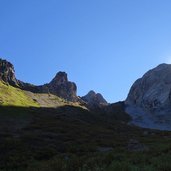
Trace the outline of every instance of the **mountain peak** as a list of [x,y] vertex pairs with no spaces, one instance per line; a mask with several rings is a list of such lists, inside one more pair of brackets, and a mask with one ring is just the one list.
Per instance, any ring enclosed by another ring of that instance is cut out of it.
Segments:
[[103,106],[108,105],[107,101],[105,100],[103,96],[99,93],[97,93],[92,90],[90,91],[89,92],[89,93],[81,98],[81,99],[87,103],[90,108],[99,107]]
[[171,64],[161,64],[144,74],[142,78],[138,79],[133,85],[131,88],[125,103],[128,107],[127,108],[127,112],[129,113],[135,118],[134,120],[135,122],[137,118],[141,118],[141,119],[137,125],[144,124],[144,127],[148,127],[165,129],[167,124],[169,129],[171,129],[170,122],[171,124],[171,119],[170,115],[171,111]]
[[93,96],[96,95],[96,92],[92,90],[90,90],[87,95],[89,96]]
[[163,64],[159,64],[156,68],[153,69],[162,69],[171,68],[171,64],[161,63]]
[[78,101],[77,92],[77,87],[75,83],[68,80],[67,73],[65,72],[59,71],[49,84],[44,85],[47,87],[48,87],[50,93],[54,94],[67,100],[72,101]]
[[67,72],[66,74],[66,72],[59,71],[61,72],[58,72],[52,81],[52,82],[56,82],[58,85],[62,84],[66,84],[64,83],[68,82]]
[[0,58],[0,80],[5,81],[3,82],[8,83],[14,86],[18,86],[18,81],[15,76],[15,72],[14,67],[11,63],[6,60]]

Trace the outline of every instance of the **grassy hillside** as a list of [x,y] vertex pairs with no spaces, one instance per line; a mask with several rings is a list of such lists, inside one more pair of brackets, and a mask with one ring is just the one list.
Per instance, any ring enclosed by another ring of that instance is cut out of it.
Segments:
[[22,90],[18,88],[16,88],[0,81],[0,105],[3,106],[10,106],[29,107],[57,107],[66,105],[79,106],[80,106],[79,103],[76,103],[68,102],[61,98],[52,94],[38,93],[34,93],[27,91]]
[[56,96],[49,94],[36,94],[15,88],[0,82],[0,167],[0,171],[24,171],[84,171],[171,171],[171,132],[143,129],[126,124],[129,118],[125,118],[125,114],[119,104],[110,105],[106,110],[107,114],[102,111],[98,111],[91,112],[77,103],[70,103]]
[[0,105],[7,106],[20,106],[27,107],[32,106],[37,107],[39,106],[37,102],[36,102],[23,91],[21,89],[15,88],[0,81]]
[[68,106],[66,105],[58,108],[35,108],[13,107],[1,106],[0,109],[0,159],[0,171],[11,170],[20,171],[24,170],[29,171],[36,171],[40,170],[47,171],[126,171],[171,171],[171,132],[162,132],[154,130],[142,129],[133,126],[129,126],[125,123],[113,120],[109,121],[97,113],[92,113],[80,107]]
[[79,107],[86,109],[86,107],[81,105],[80,103],[72,102],[67,101],[57,96],[52,94],[42,93],[34,93],[27,91],[24,92],[28,95],[26,96],[29,96],[31,98],[41,106],[39,107],[47,107],[54,108],[62,106],[69,105]]

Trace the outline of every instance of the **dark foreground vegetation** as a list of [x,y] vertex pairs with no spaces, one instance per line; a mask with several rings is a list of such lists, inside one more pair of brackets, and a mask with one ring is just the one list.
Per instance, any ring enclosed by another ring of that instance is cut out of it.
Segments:
[[0,171],[8,171],[12,170],[19,171],[99,171],[171,171],[171,133],[145,129],[141,129],[133,126],[128,126],[125,121],[117,120],[115,116],[105,117],[103,114],[93,113],[79,107],[67,106],[56,108],[34,108],[4,107],[0,106]]

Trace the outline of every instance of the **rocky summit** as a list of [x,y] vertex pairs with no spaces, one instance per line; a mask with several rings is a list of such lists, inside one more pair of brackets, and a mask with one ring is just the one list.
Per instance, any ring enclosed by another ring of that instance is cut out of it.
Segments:
[[88,94],[80,98],[82,99],[82,100],[86,102],[89,108],[94,108],[99,107],[97,108],[102,107],[108,105],[108,103],[100,93],[97,93],[91,90]]
[[73,82],[68,81],[67,73],[63,72],[58,72],[54,78],[50,83],[43,85],[44,90],[45,89],[47,88],[49,92],[65,99],[69,101],[73,101],[74,102],[78,101],[77,92],[77,87],[75,83]]
[[4,82],[14,86],[18,86],[19,83],[15,76],[15,72],[14,67],[11,63],[5,60],[1,59],[0,60],[0,80]]
[[125,102],[126,108],[126,112],[127,112],[132,116],[133,120],[132,123],[142,127],[161,129],[167,130],[171,130],[171,64],[162,64],[149,71],[141,78],[136,81],[131,88],[128,96]]

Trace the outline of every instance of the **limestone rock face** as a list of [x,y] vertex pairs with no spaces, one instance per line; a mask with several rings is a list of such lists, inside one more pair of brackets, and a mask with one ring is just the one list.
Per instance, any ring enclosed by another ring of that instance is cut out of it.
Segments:
[[141,78],[136,81],[131,88],[127,98],[125,102],[126,108],[126,112],[128,112],[133,118],[133,123],[140,126],[144,127],[160,129],[165,129],[170,130],[171,128],[171,64],[162,64],[149,71]]
[[108,103],[100,93],[95,93],[95,92],[91,90],[88,94],[80,98],[87,103],[90,108],[96,107],[100,107],[108,105]]
[[66,73],[64,72],[58,72],[54,78],[50,83],[43,86],[45,90],[46,86],[49,92],[50,93],[54,94],[65,99],[69,101],[73,101],[74,102],[78,101],[77,92],[77,87],[75,83],[68,81],[68,78]]
[[0,59],[0,80],[4,81],[4,82],[14,86],[18,86],[18,81],[15,76],[15,72],[14,67],[11,63],[5,60]]

